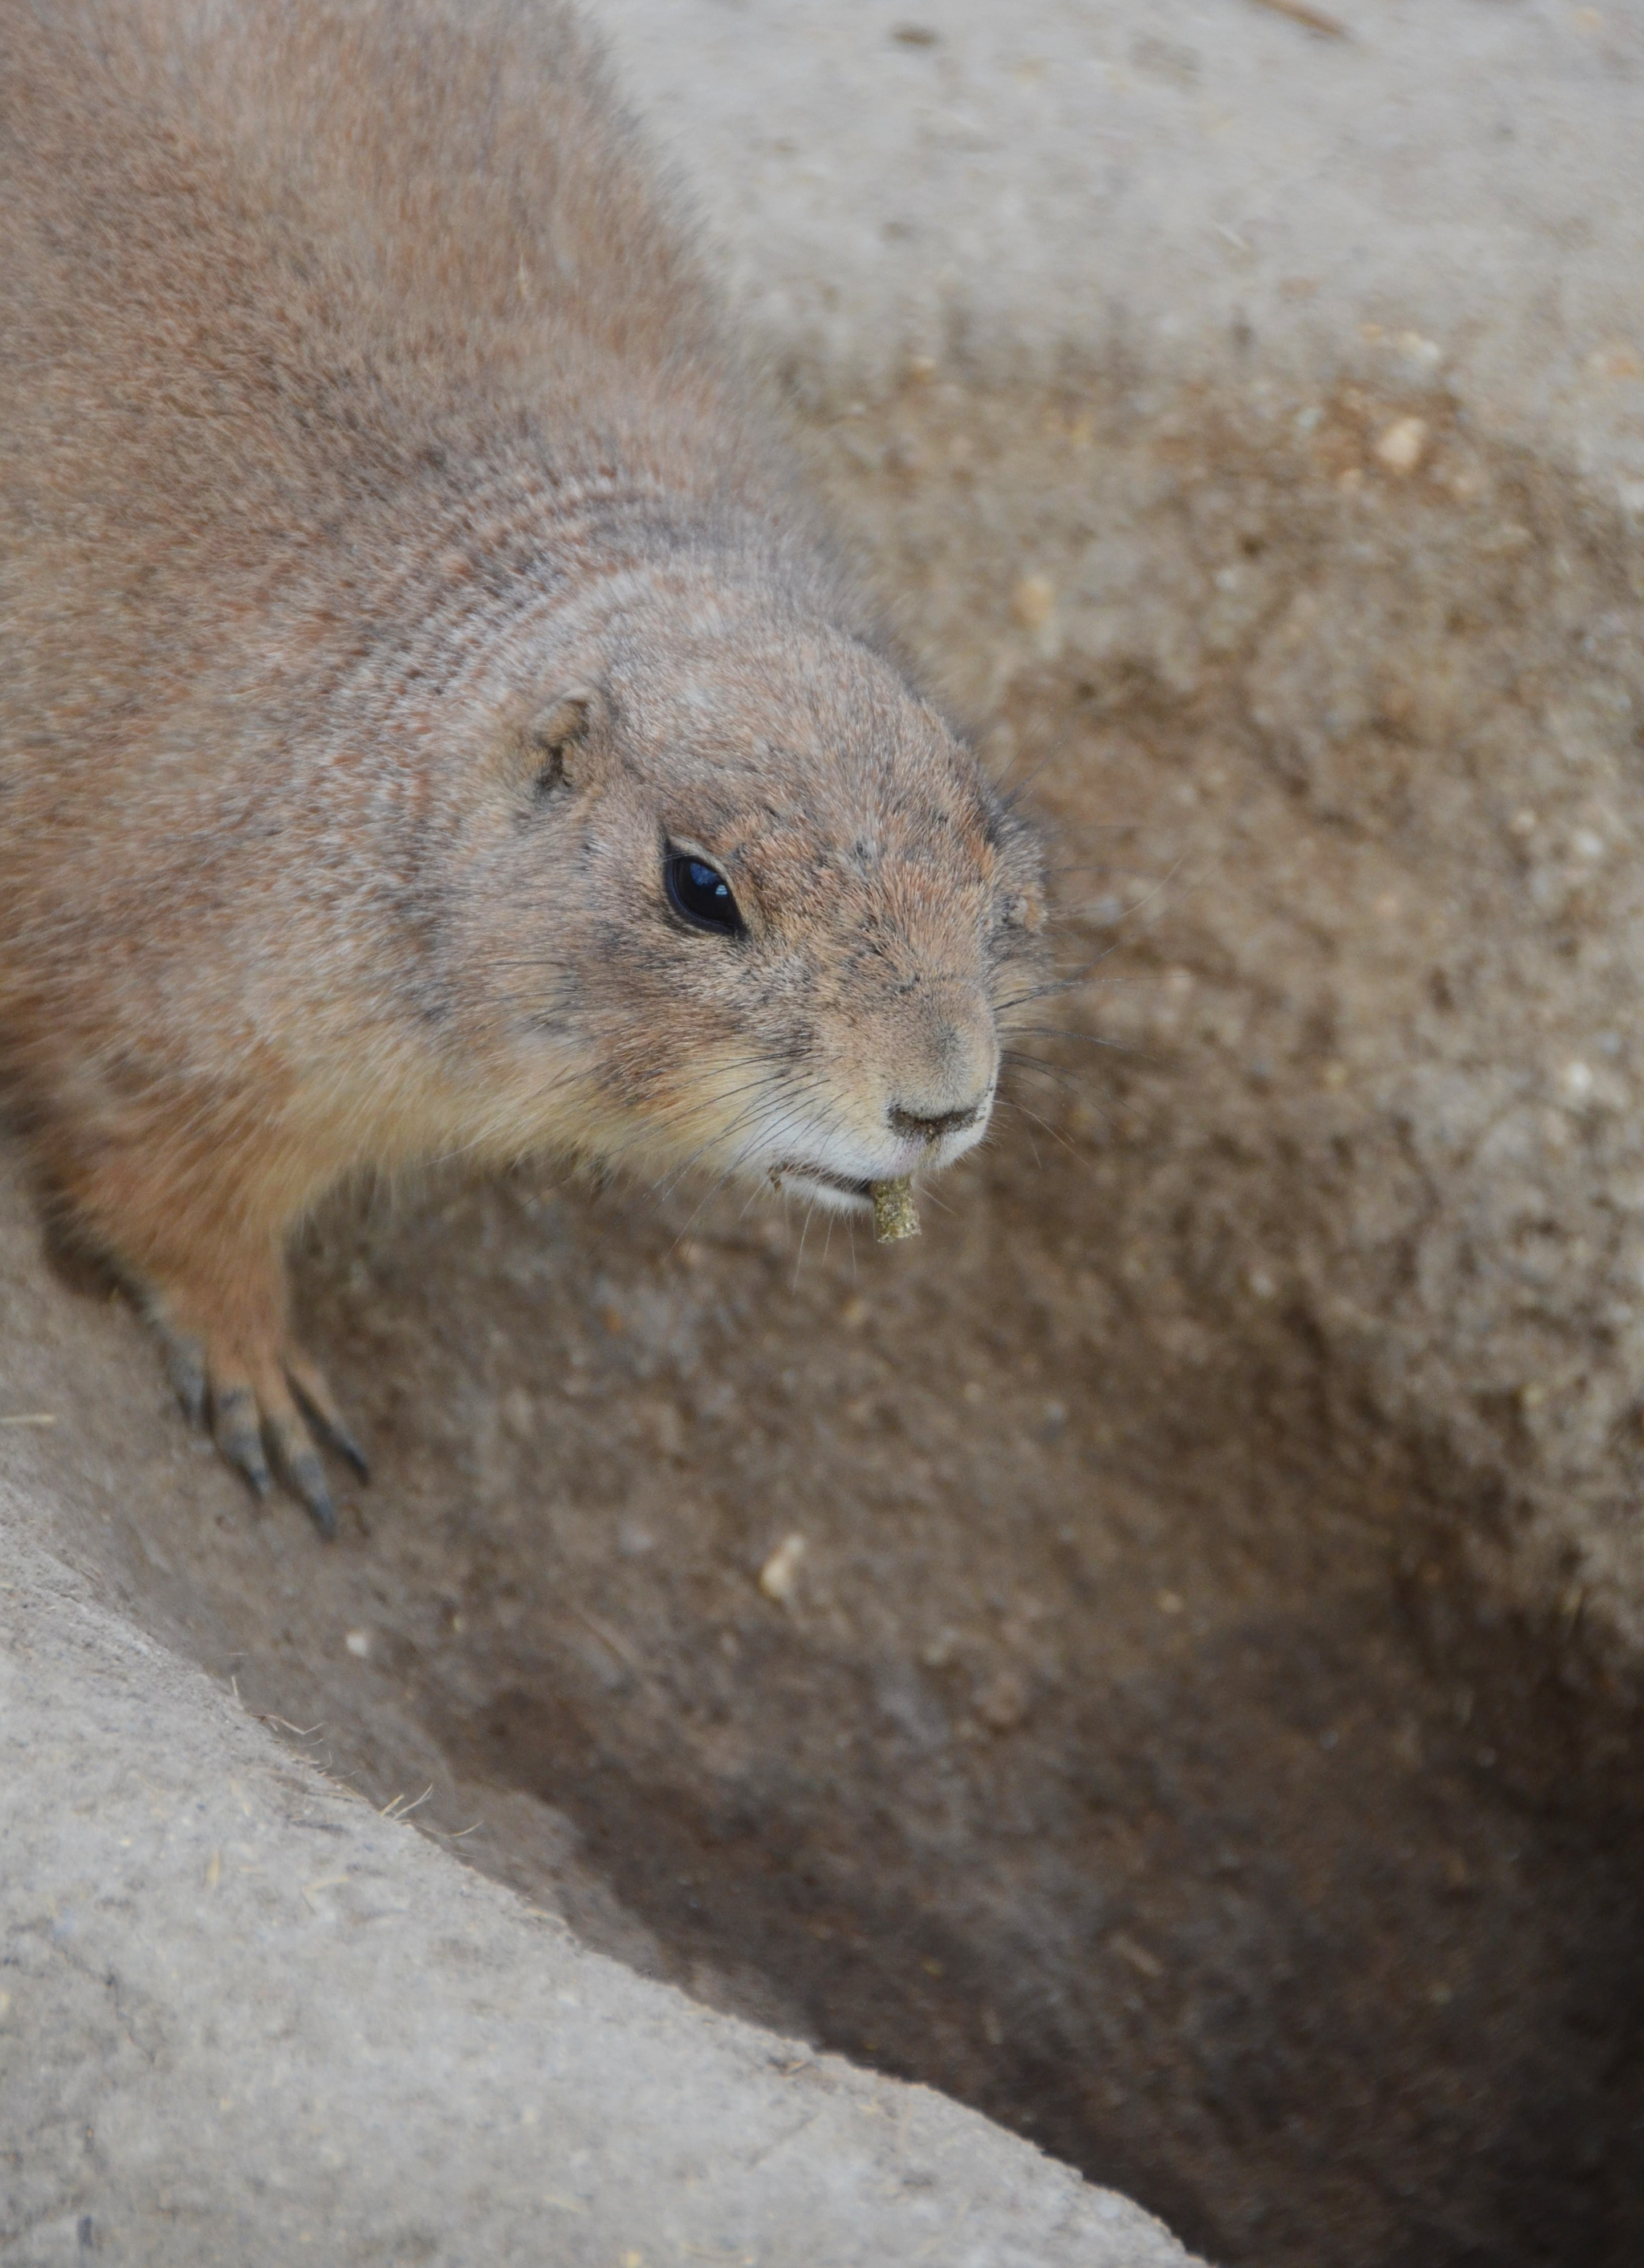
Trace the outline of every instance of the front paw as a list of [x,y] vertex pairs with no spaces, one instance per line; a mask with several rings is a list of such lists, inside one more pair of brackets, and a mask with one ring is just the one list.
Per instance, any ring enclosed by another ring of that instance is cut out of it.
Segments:
[[363,1481],[370,1476],[366,1457],[345,1425],[319,1367],[282,1334],[247,1342],[244,1336],[185,1328],[162,1312],[157,1318],[169,1373],[185,1411],[195,1425],[208,1425],[224,1457],[240,1472],[261,1499],[269,1496],[276,1475],[307,1508],[321,1535],[329,1541],[336,1533],[336,1510],[315,1437],[344,1458]]

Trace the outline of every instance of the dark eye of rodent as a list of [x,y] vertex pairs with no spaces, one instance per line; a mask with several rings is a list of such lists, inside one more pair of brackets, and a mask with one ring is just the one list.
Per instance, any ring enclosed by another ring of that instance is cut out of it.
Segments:
[[732,936],[741,935],[746,928],[728,884],[714,868],[689,853],[669,853],[665,861],[665,880],[669,899],[675,911],[695,926]]

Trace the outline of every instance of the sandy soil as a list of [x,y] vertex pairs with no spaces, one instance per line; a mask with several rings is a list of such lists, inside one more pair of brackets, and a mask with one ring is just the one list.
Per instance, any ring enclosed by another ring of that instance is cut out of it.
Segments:
[[[1374,437],[1422,404],[1343,398],[1235,433],[1205,404],[1133,404],[1095,380],[1053,396],[985,398],[918,377],[883,406],[813,430],[818,473],[901,598],[906,625],[1052,830],[1070,988],[1025,1039],[996,1141],[926,1204],[924,1241],[888,1252],[756,1204],[557,1187],[550,1174],[341,1204],[311,1233],[299,1271],[307,1326],[379,1462],[328,1552],[289,1506],[261,1517],[180,1425],[130,1317],[48,1277],[13,1194],[7,1286],[27,1348],[13,1391],[60,1422],[0,1435],[1,1453],[71,1506],[81,1559],[330,1767],[421,1820],[623,1957],[711,2001],[952,2091],[1149,2205],[1213,2259],[1273,2263],[1624,2262],[1644,2244],[1640,1848],[1612,1328],[1600,1307],[1629,1233],[1608,1197],[1626,1138],[1605,1083],[1628,1075],[1609,953],[1633,906],[1610,845],[1627,825],[1623,659],[1569,652],[1628,560],[1568,499],[1445,433],[1424,486],[1377,464]],[[1616,770],[1546,763],[1545,716],[1618,720]],[[1488,582],[1456,595],[1458,547]]]

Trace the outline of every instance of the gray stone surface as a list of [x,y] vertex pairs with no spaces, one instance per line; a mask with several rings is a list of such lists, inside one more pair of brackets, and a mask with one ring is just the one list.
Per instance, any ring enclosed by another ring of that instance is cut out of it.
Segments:
[[1357,364],[1390,381],[1436,381],[1485,423],[1623,487],[1632,508],[1644,512],[1644,357],[1636,298],[1618,284],[1644,273],[1644,202],[1637,194],[1644,134],[1644,17],[1634,4],[1586,8],[1522,0],[1330,0],[1349,37],[1327,38],[1249,0],[1031,0],[1028,5],[893,0],[596,0],[627,84],[703,205],[737,298],[779,358],[833,389],[883,387],[919,353],[994,384],[1086,362],[1147,374],[1311,381]]
[[578,1947],[565,1930],[279,1749],[232,1698],[105,1609],[30,1536],[39,1515],[0,1491],[0,2261],[26,2268],[109,2258],[127,2268],[295,2263],[579,2264],[946,2262],[974,2268],[1164,2268],[1186,2257],[1155,2222],[926,2090],[900,2087],[709,2012]]

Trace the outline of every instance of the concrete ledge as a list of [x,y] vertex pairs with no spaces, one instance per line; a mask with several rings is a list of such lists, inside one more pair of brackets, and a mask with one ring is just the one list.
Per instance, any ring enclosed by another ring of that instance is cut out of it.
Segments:
[[1161,2268],[1187,2257],[1154,2221],[927,2090],[901,2087],[709,2012],[577,1946],[565,1930],[285,1753],[219,1689],[135,1631],[31,1541],[28,1508],[0,1492],[6,1583],[0,1594],[0,2257],[11,2268],[52,2268],[103,2255],[124,2264],[461,2263],[759,2262],[887,2264],[939,2258],[956,2268]]
[[919,354],[989,385],[1042,379],[1082,364],[1189,380],[1223,374],[1315,384],[1339,371],[1446,391],[1500,438],[1518,437],[1644,507],[1644,343],[1617,278],[1644,274],[1644,206],[1635,194],[1644,33],[1636,11],[1446,0],[1331,0],[1349,37],[1329,39],[1250,0],[1038,0],[1021,7],[807,0],[756,10],[721,0],[599,0],[591,11],[612,38],[623,77],[701,202],[738,301],[778,359],[813,391],[882,390]]

